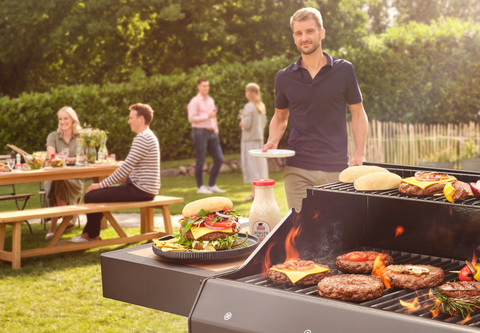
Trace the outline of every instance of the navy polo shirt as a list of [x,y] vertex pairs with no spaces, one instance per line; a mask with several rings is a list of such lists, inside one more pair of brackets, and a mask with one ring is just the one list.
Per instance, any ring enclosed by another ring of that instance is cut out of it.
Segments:
[[348,145],[346,119],[347,104],[354,104],[362,102],[362,97],[355,72],[352,64],[346,60],[334,58],[324,52],[329,61],[325,64],[313,80],[308,71],[301,66],[301,56],[296,62],[278,72],[275,79],[276,96],[275,101],[275,107],[279,109],[289,109],[291,129],[288,141],[288,148],[296,152],[295,156],[287,158],[286,165],[309,170],[319,170],[329,172],[340,171],[348,167]]

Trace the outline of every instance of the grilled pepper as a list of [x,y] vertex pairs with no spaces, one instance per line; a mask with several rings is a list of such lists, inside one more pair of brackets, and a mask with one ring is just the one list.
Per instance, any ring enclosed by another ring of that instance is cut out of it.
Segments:
[[452,184],[450,183],[446,183],[446,184],[444,187],[443,191],[446,198],[449,202],[454,202],[454,201],[453,197],[456,191]]
[[[460,270],[459,277],[460,281],[472,281],[474,278],[475,280],[480,282],[480,266],[477,265],[473,266],[475,270],[475,272],[472,272],[472,268],[471,268],[467,265]],[[473,278],[472,280],[472,273],[473,274]]]

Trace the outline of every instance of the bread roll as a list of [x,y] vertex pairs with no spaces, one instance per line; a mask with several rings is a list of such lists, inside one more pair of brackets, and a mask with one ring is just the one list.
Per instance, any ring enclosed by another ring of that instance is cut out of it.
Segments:
[[185,217],[189,217],[195,215],[197,215],[200,210],[203,209],[207,212],[211,212],[220,211],[226,208],[230,209],[233,208],[233,204],[231,200],[225,197],[213,196],[214,197],[209,197],[201,199],[189,203],[183,208],[182,215]]
[[364,175],[360,177],[354,182],[354,186],[356,190],[365,191],[382,190],[386,190],[395,189],[399,186],[401,178],[399,175],[393,173],[387,172],[389,173],[381,172],[377,172]]
[[342,182],[347,183],[351,183],[355,182],[358,178],[366,174],[382,172],[386,173],[390,172],[386,169],[381,167],[375,166],[367,166],[361,165],[363,166],[353,166],[343,170],[339,175],[339,181]]

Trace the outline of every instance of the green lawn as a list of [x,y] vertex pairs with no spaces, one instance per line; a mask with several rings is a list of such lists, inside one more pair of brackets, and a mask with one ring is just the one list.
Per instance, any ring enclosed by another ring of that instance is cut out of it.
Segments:
[[[22,259],[22,270],[13,271],[9,262],[0,262],[0,332],[183,332],[188,332],[187,318],[121,302],[103,298],[102,293],[100,258],[101,253],[118,249],[124,246],[112,246],[92,250]],[[251,203],[241,200],[251,192],[251,186],[243,183],[242,173],[220,174],[217,182],[219,186],[227,191],[224,195],[232,199],[235,208],[244,216],[248,216]],[[182,197],[188,202],[207,196],[196,194],[195,177],[162,178],[162,186],[159,194]],[[33,224],[34,233],[30,235],[26,224],[22,229],[22,248],[32,248],[46,245],[44,238],[46,232],[41,224]],[[276,180],[275,195],[283,216],[288,211],[283,186],[283,172],[270,173],[270,177]],[[21,184],[16,186],[17,192],[38,192],[38,184]],[[68,239],[81,233],[81,229],[77,226],[67,230],[63,238]],[[13,203],[1,202],[0,211],[16,209]],[[184,204],[176,204],[171,207],[172,214],[181,214]],[[27,208],[39,207],[38,193],[29,202]],[[115,233],[111,228],[102,231],[102,238],[114,237]],[[127,234],[139,233],[139,228],[126,228]],[[5,248],[11,248],[11,240],[8,234]],[[7,226],[8,233],[12,230]]]

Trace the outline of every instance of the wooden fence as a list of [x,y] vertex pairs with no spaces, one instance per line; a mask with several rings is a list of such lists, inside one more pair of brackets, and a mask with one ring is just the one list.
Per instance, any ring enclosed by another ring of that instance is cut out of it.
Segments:
[[[389,122],[383,122],[372,120],[369,125],[366,148],[366,160],[372,162],[390,163],[408,165],[418,165],[418,160],[440,155],[446,155],[451,157],[456,160],[460,153],[462,142],[468,139],[478,142],[480,138],[480,124],[473,122],[466,124],[445,124],[447,125],[435,124],[430,125],[422,124],[409,124]],[[351,122],[348,125],[349,155],[353,156],[355,146],[351,126]]]

